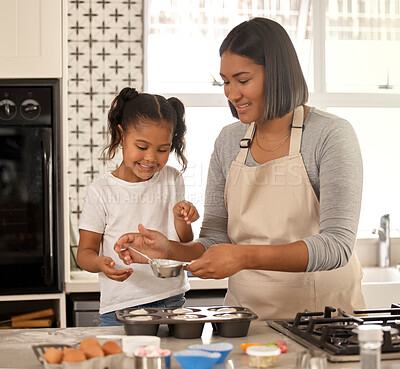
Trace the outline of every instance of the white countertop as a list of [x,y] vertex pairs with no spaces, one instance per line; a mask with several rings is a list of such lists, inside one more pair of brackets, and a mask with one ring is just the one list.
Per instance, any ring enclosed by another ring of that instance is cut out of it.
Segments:
[[[83,338],[103,335],[125,335],[123,327],[89,327],[85,328],[61,328],[0,330],[0,368],[15,368],[38,369],[43,368],[34,355],[31,345],[48,343],[69,344],[74,345],[79,343]],[[201,338],[193,339],[179,339],[169,336],[168,328],[158,333],[161,338],[161,347],[169,349],[173,352],[185,349],[191,344],[225,342],[230,342],[235,346],[225,362],[217,365],[218,369],[241,369],[248,368],[248,360],[239,344],[244,342],[261,343],[283,339],[287,341],[288,351],[280,356],[276,368],[296,368],[296,357],[299,352],[305,350],[303,346],[288,338],[269,327],[265,321],[253,321],[250,326],[247,337],[227,338],[213,335],[211,325],[205,326]],[[360,368],[360,362],[336,363],[328,362],[328,369],[341,369]],[[384,360],[381,364],[381,369],[394,369],[400,367],[400,360]],[[134,369],[133,360],[129,359],[121,369]],[[174,358],[171,361],[171,369],[179,369],[180,366]]]
[[[84,271],[70,271],[70,281],[65,282],[65,289],[66,293],[96,292],[99,292],[98,277],[97,273],[91,273]],[[216,279],[202,279],[195,277],[189,277],[189,282],[192,290],[215,289],[226,289],[228,285],[228,279],[214,280]]]

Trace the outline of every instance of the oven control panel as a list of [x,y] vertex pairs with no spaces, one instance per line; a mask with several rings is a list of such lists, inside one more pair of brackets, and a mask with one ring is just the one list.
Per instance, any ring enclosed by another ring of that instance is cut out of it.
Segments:
[[23,125],[35,124],[36,125],[51,125],[52,117],[52,111],[53,107],[51,106],[52,96],[52,91],[51,87],[45,86],[14,86],[10,87],[4,86],[0,86],[0,124]]
[[17,111],[16,104],[11,100],[7,98],[6,98],[0,101],[0,119],[4,120],[8,120],[13,119],[16,115]]

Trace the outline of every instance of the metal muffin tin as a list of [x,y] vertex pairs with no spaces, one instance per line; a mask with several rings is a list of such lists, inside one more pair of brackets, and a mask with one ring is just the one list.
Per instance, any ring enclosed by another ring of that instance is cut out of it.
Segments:
[[123,323],[125,331],[127,335],[157,335],[160,324],[167,324],[172,335],[176,338],[188,339],[201,337],[203,329],[205,323],[212,323],[214,329],[214,333],[222,337],[243,337],[247,335],[251,321],[259,317],[249,309],[245,307],[225,306],[209,306],[205,307],[165,308],[148,308],[144,309],[128,308],[115,311],[117,321]]

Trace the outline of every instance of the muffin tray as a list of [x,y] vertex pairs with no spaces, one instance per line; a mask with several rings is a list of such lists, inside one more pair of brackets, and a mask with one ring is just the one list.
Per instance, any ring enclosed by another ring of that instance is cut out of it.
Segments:
[[225,306],[209,306],[205,307],[165,308],[145,308],[147,309],[128,308],[115,311],[117,321],[123,323],[126,334],[131,335],[157,335],[158,329],[160,324],[167,324],[172,335],[176,338],[188,339],[201,337],[203,329],[205,323],[212,323],[215,333],[223,337],[243,337],[247,335],[251,321],[259,317],[249,309],[245,307]]

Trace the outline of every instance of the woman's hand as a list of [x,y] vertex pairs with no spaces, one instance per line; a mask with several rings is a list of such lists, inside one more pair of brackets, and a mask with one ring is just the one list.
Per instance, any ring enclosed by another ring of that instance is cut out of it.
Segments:
[[173,208],[173,213],[175,217],[176,218],[182,221],[186,221],[186,224],[190,224],[194,222],[199,219],[199,215],[197,210],[195,206],[190,202],[183,200],[176,204]]
[[115,262],[109,257],[99,257],[98,262],[99,267],[104,274],[109,278],[116,281],[122,282],[128,278],[132,273],[133,272],[132,268],[122,269],[124,270],[119,270],[115,268]]
[[222,279],[230,276],[245,268],[246,257],[244,247],[230,244],[220,244],[211,246],[208,250],[203,253],[201,257],[191,262],[191,263],[186,269],[191,272],[194,276],[205,279],[213,278],[214,279]]
[[127,265],[134,263],[148,263],[148,260],[133,250],[129,249],[130,246],[142,252],[151,258],[168,258],[169,240],[161,232],[146,229],[142,224],[139,224],[138,229],[140,233],[129,233],[125,234],[118,239],[114,246],[114,249],[118,254],[121,260]]

